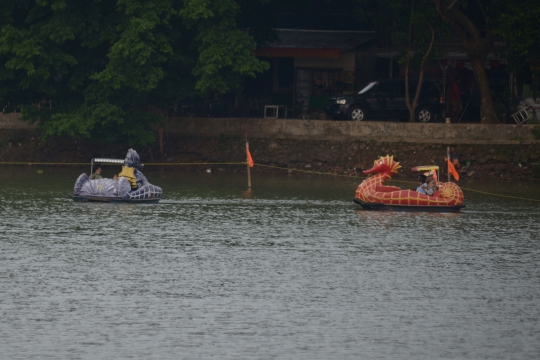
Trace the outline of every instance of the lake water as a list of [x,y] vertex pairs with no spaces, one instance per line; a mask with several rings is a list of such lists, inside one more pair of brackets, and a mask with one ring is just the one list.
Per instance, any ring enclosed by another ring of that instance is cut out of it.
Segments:
[[[75,203],[69,198],[76,178],[84,169],[50,169],[1,167],[0,178],[0,359],[453,359],[530,359],[540,357],[540,203],[465,192],[466,207],[460,214],[369,212],[360,210],[351,202],[359,180],[321,176],[253,174],[253,194],[246,193],[245,174],[161,172],[151,169],[144,171],[150,182],[163,187],[165,199],[157,205]],[[540,183],[468,183],[465,187],[517,196],[540,198]]]

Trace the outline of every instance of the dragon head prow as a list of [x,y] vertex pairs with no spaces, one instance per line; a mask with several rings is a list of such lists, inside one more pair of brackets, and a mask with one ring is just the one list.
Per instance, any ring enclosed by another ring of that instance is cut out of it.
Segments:
[[401,168],[398,162],[394,161],[393,156],[388,155],[385,157],[381,156],[380,159],[374,161],[374,166],[370,169],[362,171],[366,175],[374,173],[384,173],[390,177],[394,174],[397,174],[399,168]]
[[141,169],[145,166],[144,165],[140,163],[140,158],[136,151],[130,148],[127,153],[124,163],[126,167],[129,167]]

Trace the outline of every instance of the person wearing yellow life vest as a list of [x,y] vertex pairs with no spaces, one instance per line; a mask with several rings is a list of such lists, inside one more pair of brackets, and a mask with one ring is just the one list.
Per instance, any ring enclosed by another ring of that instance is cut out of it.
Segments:
[[125,166],[122,166],[122,171],[118,174],[118,178],[124,177],[125,178],[130,182],[132,190],[133,189],[137,189],[137,182],[136,178],[134,174],[134,168]]

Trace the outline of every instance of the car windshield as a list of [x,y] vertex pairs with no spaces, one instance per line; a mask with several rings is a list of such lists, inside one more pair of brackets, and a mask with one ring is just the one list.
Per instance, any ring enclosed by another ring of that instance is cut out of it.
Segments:
[[377,84],[379,83],[377,82],[370,82],[370,83],[361,90],[360,90],[358,94],[361,94],[365,93],[371,89]]

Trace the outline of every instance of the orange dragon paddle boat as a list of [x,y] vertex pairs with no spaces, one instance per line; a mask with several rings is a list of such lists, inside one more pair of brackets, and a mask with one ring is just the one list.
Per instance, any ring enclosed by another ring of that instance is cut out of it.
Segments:
[[[450,182],[438,184],[438,190],[434,192],[432,196],[426,195],[413,190],[408,190],[393,186],[383,185],[386,180],[391,179],[392,175],[396,174],[401,167],[398,162],[394,161],[393,156],[386,156],[374,161],[374,165],[371,169],[362,171],[365,175],[375,174],[362,182],[357,188],[354,202],[366,210],[416,211],[433,212],[459,212],[464,206],[464,196],[462,190],[454,183]],[[420,166],[412,169],[414,171],[433,171],[438,170],[438,166]]]

